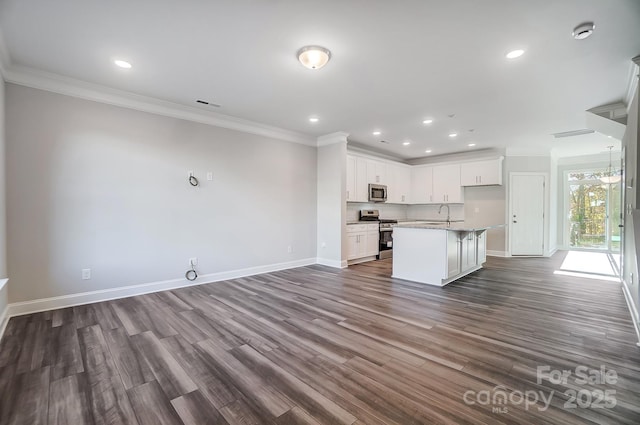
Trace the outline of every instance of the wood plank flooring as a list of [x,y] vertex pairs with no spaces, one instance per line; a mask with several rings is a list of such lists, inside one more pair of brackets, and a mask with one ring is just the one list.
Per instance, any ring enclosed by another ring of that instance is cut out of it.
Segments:
[[[0,425],[91,425],[326,424],[640,424],[640,351],[619,284],[554,274],[566,253],[559,253],[551,258],[490,258],[485,268],[441,289],[390,278],[391,260],[366,263],[343,270],[312,266],[159,293],[11,318],[0,346]],[[537,381],[538,366],[575,372],[576,367],[616,370],[616,383],[576,382],[575,373],[565,382]],[[603,390],[615,390],[615,408],[598,408],[591,404]],[[575,409],[567,406],[573,390],[579,395]],[[533,404],[539,394],[551,399],[547,410],[541,397]],[[510,397],[501,405],[500,393]],[[521,394],[532,404],[527,406]]]

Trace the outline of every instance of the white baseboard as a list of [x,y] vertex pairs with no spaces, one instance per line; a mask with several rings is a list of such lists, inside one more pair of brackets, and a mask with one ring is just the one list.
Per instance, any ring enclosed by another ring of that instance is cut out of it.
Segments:
[[637,309],[635,305],[628,286],[627,282],[622,278],[622,287],[626,302],[627,303],[638,339],[636,345],[640,347],[640,316]]
[[510,257],[506,251],[487,250],[486,253],[487,256],[502,257]]
[[97,302],[105,301],[150,293],[232,279],[270,272],[315,264],[317,258],[309,258],[294,261],[254,267],[242,269],[202,275],[195,281],[189,281],[183,278],[142,284],[61,296],[8,304],[8,317],[16,316],[50,310]]
[[550,257],[554,255],[558,250],[558,248],[556,247],[552,249],[544,256],[549,257]]
[[343,268],[347,267],[347,265],[346,261],[332,260],[318,257],[316,260],[317,265],[318,264],[323,265],[335,268]]

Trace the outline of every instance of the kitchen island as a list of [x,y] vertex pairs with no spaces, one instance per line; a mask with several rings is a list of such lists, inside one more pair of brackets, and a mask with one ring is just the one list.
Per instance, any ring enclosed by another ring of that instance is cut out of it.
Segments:
[[451,223],[402,223],[394,227],[393,234],[393,266],[392,277],[433,285],[442,286],[482,268],[482,264],[486,261],[486,231],[491,228],[503,227],[503,224],[485,226],[476,226],[463,222]]

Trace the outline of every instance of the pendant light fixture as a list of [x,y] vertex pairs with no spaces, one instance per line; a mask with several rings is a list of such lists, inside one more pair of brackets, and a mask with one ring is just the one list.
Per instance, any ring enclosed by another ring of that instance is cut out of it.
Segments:
[[612,152],[613,146],[608,146],[609,152],[609,165],[605,176],[599,178],[601,182],[607,184],[613,184],[617,183],[621,181],[621,176],[615,172],[612,163]]
[[328,63],[331,57],[331,52],[327,49],[323,47],[319,46],[306,46],[297,51],[297,56],[299,61],[307,68],[316,70],[321,68]]

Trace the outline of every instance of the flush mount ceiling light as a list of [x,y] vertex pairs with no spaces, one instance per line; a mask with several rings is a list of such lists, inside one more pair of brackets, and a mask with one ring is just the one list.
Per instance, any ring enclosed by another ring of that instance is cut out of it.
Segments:
[[507,59],[514,59],[519,57],[523,55],[525,51],[521,49],[517,49],[509,52],[505,55]]
[[309,122],[313,123],[317,123],[319,120],[319,118],[315,117],[310,117],[309,120]]
[[572,36],[577,40],[582,40],[590,36],[594,31],[596,25],[592,22],[586,22],[579,25],[573,29]]
[[297,56],[299,61],[306,67],[310,69],[319,69],[323,67],[330,60],[331,56],[331,52],[327,49],[323,47],[319,46],[306,46],[297,51]]
[[453,132],[448,135],[450,138],[454,138],[457,137],[458,134],[454,132]]
[[118,60],[114,60],[114,64],[119,67],[121,68],[128,69],[132,68],[132,64],[126,61],[117,59]]
[[468,147],[473,147],[477,145],[474,143],[470,143],[469,142]]
[[428,125],[432,123],[434,121],[431,119],[424,119],[422,123],[426,125]]
[[381,134],[381,132],[379,131],[374,131],[372,134],[375,136],[377,136]]
[[412,143],[408,141],[407,141],[405,142],[403,142],[403,146],[408,146]]
[[425,153],[430,153],[433,151],[429,149],[430,150],[426,150]]

